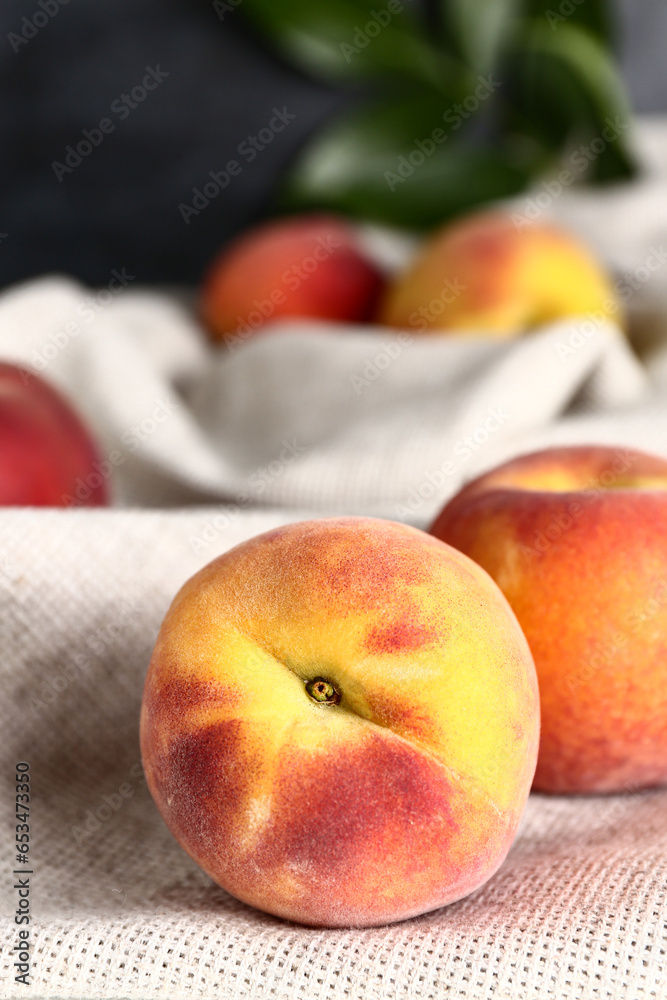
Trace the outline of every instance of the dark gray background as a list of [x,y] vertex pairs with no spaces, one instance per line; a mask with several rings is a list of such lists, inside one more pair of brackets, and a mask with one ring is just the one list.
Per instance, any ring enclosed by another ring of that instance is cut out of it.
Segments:
[[[266,211],[277,175],[315,124],[356,99],[354,94],[321,86],[280,64],[248,30],[238,9],[225,14],[222,22],[208,0],[70,0],[16,53],[7,36],[21,31],[21,19],[40,10],[37,0],[4,0],[0,9],[0,285],[45,272],[67,272],[95,284],[106,284],[113,268],[125,267],[141,282],[196,282],[209,258],[226,239]],[[616,0],[618,47],[634,108],[641,112],[667,111],[667,3],[663,0]],[[221,170],[247,135],[267,126],[274,106],[285,107],[297,118],[200,214],[185,225],[178,208],[180,202],[192,203],[192,187],[202,187],[210,170]],[[71,173],[58,182],[51,162],[64,159],[66,146],[80,141],[82,130],[96,127],[116,98],[141,82],[146,66],[158,66],[170,76],[122,121],[112,115],[117,128]]]

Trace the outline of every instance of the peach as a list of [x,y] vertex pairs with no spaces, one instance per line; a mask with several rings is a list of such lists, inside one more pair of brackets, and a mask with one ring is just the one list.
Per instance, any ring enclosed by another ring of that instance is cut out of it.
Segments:
[[620,305],[607,275],[588,249],[571,234],[552,225],[535,223],[517,229],[509,215],[498,211],[484,211],[458,220],[443,227],[427,242],[412,265],[388,287],[381,301],[377,318],[380,323],[395,327],[411,328],[417,332],[452,332],[488,334],[499,338],[517,336],[537,326],[560,318],[594,313],[595,317],[621,320]]
[[372,518],[336,518],[292,524],[256,537],[211,562],[182,587],[162,624],[146,679],[141,716],[141,746],[147,782],[163,818],[180,844],[215,881],[240,900],[284,918],[318,926],[375,925],[410,917],[459,899],[485,882],[501,864],[513,840],[533,776],[538,741],[539,708],[534,665],[517,621],[497,586],[470,559],[416,529]]
[[470,483],[446,505],[431,529],[434,535],[467,554],[487,570],[506,595],[526,635],[535,660],[540,688],[542,727],[535,788],[553,792],[612,792],[667,782],[667,461],[630,449],[592,446],[555,448],[518,457]]
[[236,338],[243,340],[262,330],[267,319],[306,317],[347,322],[362,322],[369,319],[375,307],[383,281],[380,271],[361,253],[354,229],[341,219],[326,215],[305,215],[271,221],[246,232],[224,250],[214,262],[205,278],[201,294],[201,315],[214,339]]
[[67,506],[82,481],[86,487],[86,505],[97,506],[107,503],[106,485],[97,465],[97,451],[88,431],[69,403],[49,384],[29,370],[7,363],[0,363],[0,505]]

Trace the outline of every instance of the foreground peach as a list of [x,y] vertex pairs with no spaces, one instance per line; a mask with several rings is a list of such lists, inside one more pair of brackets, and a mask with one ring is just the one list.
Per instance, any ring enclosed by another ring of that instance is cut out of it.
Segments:
[[565,317],[593,314],[596,319],[609,318],[622,322],[620,305],[607,275],[588,249],[571,234],[550,224],[536,223],[517,229],[508,213],[485,211],[450,223],[436,233],[426,244],[411,267],[390,285],[381,302],[377,319],[383,324],[426,332],[452,331],[459,333],[476,333],[504,337],[516,336],[542,324]]
[[258,536],[213,561],[183,586],[162,624],[146,681],[141,718],[141,742],[146,779],[163,818],[178,841],[212,878],[239,899],[268,912],[312,926],[375,925],[413,916],[459,899],[481,885],[496,871],[512,843],[534,773],[540,713],[534,668],[527,644],[503,595],[486,574],[464,556],[416,529],[374,519],[339,518],[297,523]]
[[593,446],[549,449],[518,458],[473,481],[446,506],[432,528],[434,534],[470,556],[490,573],[508,598],[528,639],[536,664],[540,688],[542,728],[535,788],[556,792],[610,792],[667,782],[667,461],[637,451]]
[[95,445],[87,429],[69,403],[46,381],[27,369],[7,363],[0,363],[0,505],[65,506],[75,503],[97,506],[107,503],[106,479],[102,473]]
[[341,219],[326,215],[304,215],[265,223],[240,236],[215,260],[204,281],[201,297],[201,311],[204,322],[214,338],[242,342],[262,329],[268,319],[307,317],[346,322],[363,322],[368,320],[376,306],[383,279],[376,267],[361,253],[354,229]]

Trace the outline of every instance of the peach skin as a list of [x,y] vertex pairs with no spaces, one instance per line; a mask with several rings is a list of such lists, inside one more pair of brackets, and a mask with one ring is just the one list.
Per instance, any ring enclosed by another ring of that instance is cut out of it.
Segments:
[[108,493],[96,446],[86,426],[67,400],[47,381],[28,369],[8,363],[0,363],[0,505],[53,506],[69,506],[73,503],[99,507],[108,503]]
[[554,792],[613,792],[667,782],[667,460],[629,449],[591,446],[556,448],[525,455],[507,463],[470,483],[446,505],[431,529],[433,534],[464,552],[485,568],[505,593],[523,629],[534,656],[540,689],[542,730],[534,788]]
[[268,319],[308,317],[341,322],[363,322],[368,320],[375,308],[384,279],[374,264],[362,254],[353,228],[341,218],[325,215],[303,215],[270,221],[243,233],[216,258],[205,277],[201,294],[201,316],[214,340],[243,341],[261,331]]
[[388,287],[380,303],[377,319],[380,323],[424,333],[477,333],[503,338],[517,336],[539,325],[565,317],[590,314],[622,323],[621,306],[608,277],[589,250],[571,234],[551,224],[535,224],[517,230],[509,215],[498,211],[486,211],[459,219],[437,231],[425,245],[414,263]]
[[147,781],[162,816],[179,843],[215,881],[240,900],[280,917],[314,926],[369,926],[401,920],[458,900],[484,883],[497,870],[512,843],[533,776],[539,735],[539,704],[534,667],[526,641],[501,591],[475,563],[425,533],[392,522],[361,518],[334,518],[293,524],[258,536],[211,562],[182,587],[163,622],[147,675],[141,714],[141,747]]

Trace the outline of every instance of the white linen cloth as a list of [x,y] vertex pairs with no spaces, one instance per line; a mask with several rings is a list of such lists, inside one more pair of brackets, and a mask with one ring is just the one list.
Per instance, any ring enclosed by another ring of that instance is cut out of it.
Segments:
[[[588,317],[551,325],[523,339],[501,343],[482,337],[421,337],[398,331],[293,322],[230,350],[210,348],[189,308],[175,295],[139,289],[120,263],[112,290],[87,290],[66,278],[49,277],[7,290],[0,298],[0,357],[30,365],[69,394],[100,440],[101,475],[109,478],[116,506],[106,510],[0,509],[0,707],[4,872],[0,894],[3,917],[0,997],[208,997],[284,1000],[336,998],[461,998],[479,1000],[667,997],[667,792],[584,798],[531,796],[519,837],[497,876],[466,900],[406,923],[370,930],[310,930],[266,916],[232,899],[198,870],[166,831],[141,778],[137,729],[143,679],[159,623],[180,584],[209,559],[262,530],[305,517],[347,513],[394,518],[424,527],[464,481],[516,453],[553,444],[601,442],[667,454],[667,122],[642,122],[637,134],[644,172],[632,185],[595,191],[566,190],[550,200],[541,187],[511,204],[512,212],[559,218],[592,243],[624,284],[634,349],[613,325]],[[31,764],[31,985],[14,982],[14,835],[14,763],[23,760]],[[405,243],[371,230],[364,237],[385,259],[402,259]]]

